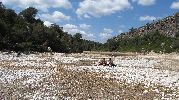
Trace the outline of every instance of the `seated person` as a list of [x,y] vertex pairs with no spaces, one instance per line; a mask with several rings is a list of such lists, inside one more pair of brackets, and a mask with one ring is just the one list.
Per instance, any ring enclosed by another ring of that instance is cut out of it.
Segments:
[[101,61],[100,59],[99,65],[101,65],[106,66],[107,64],[107,62],[106,62],[104,57]]
[[109,58],[108,63],[108,65],[112,67],[112,66],[116,66],[113,62],[111,58]]

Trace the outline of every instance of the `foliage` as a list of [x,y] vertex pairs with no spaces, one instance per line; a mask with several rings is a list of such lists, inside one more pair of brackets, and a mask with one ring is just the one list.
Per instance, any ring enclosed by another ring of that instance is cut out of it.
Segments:
[[107,47],[109,51],[113,51],[130,52],[148,52],[152,51],[157,52],[172,52],[176,50],[176,48],[173,48],[173,45],[178,45],[175,43],[179,43],[175,41],[174,42],[175,38],[169,37],[167,37],[161,34],[157,31],[154,32],[152,32],[145,35],[144,36],[140,36],[136,35],[135,37],[131,38],[126,38],[128,37],[123,38],[119,36],[120,37],[115,37],[111,39],[110,39],[107,41],[108,47]]
[[63,31],[63,27],[61,27],[55,24],[53,24],[49,27],[45,26],[41,20],[40,19],[36,19],[36,15],[38,11],[38,10],[32,7],[30,7],[22,11],[18,14],[16,14],[14,10],[8,9],[0,2],[0,50],[4,50],[25,51],[33,51],[44,52],[48,51],[48,47],[49,47],[55,52],[66,52],[64,53],[73,52],[81,52],[85,50],[88,51],[93,50],[97,50],[97,48],[103,44],[87,40],[82,39],[82,35],[79,33],[77,33],[73,36]]

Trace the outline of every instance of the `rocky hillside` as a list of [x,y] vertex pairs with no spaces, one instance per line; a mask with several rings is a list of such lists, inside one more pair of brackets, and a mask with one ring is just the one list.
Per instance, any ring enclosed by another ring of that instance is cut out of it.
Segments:
[[137,28],[131,28],[129,32],[123,33],[118,36],[118,38],[120,37],[125,38],[123,37],[127,37],[131,38],[137,35],[142,36],[145,34],[155,32],[157,30],[162,34],[168,37],[175,37],[176,33],[179,32],[179,13],[177,13],[171,16],[169,16],[163,19],[156,21],[151,22],[153,23],[148,23],[145,25],[141,27]]
[[148,52],[152,51],[157,52],[168,52],[166,53],[173,52],[179,52],[179,13],[177,13],[173,15],[157,21],[153,21],[152,23],[148,23],[145,25],[141,27],[137,28],[131,28],[129,32],[123,33],[119,35],[108,40],[105,46],[104,45],[104,50],[109,51],[129,52]]

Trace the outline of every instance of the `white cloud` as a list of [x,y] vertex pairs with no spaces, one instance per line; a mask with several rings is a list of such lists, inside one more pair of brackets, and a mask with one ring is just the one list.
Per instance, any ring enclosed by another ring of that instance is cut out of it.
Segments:
[[69,29],[76,29],[78,27],[75,25],[71,24],[68,24],[64,25],[64,28]]
[[118,32],[119,34],[123,33],[123,30],[119,30]]
[[22,8],[22,9],[26,8],[30,6],[34,7],[42,11],[48,11],[49,8],[62,8],[60,7],[65,8],[67,9],[72,7],[72,4],[68,1],[70,0],[2,0],[3,4],[8,5],[14,8]]
[[[112,29],[106,28],[103,29],[102,32],[101,32],[98,34],[92,33],[87,30],[80,27],[81,26],[84,24],[76,25],[71,24],[67,24],[63,26],[63,30],[66,32],[67,32],[72,35],[76,34],[77,33],[81,33],[84,40],[85,39],[99,42],[104,43],[108,40],[107,39],[111,38],[113,35],[112,36],[113,30]],[[85,25],[89,26],[86,24],[85,24]],[[92,26],[90,25],[89,25],[90,27]]]
[[97,40],[95,34],[91,33],[87,33],[86,35],[83,35],[84,39],[93,40],[91,41],[96,41]]
[[86,15],[85,13],[84,18],[92,18],[87,14]]
[[79,7],[76,11],[76,13],[78,16],[79,17],[90,18],[91,16],[95,17],[99,17],[107,15],[110,15],[119,11],[121,11],[127,9],[132,8],[132,7],[128,0],[85,0],[81,2],[80,1]]
[[145,6],[149,6],[155,4],[155,1],[157,0],[133,0],[131,1],[136,2],[141,5]]
[[172,9],[179,9],[179,1],[177,2],[173,2],[171,6]]
[[85,39],[91,40],[95,41],[96,38],[94,34],[87,31],[87,27],[88,29],[92,26],[91,25],[83,24],[77,25],[79,26],[71,24],[67,24],[63,26],[64,31],[69,33],[70,34],[75,35],[73,34],[79,33],[83,35],[81,36]]
[[141,21],[151,21],[160,19],[162,17],[157,17],[151,16],[145,15],[147,16],[142,16],[138,19]]
[[84,24],[80,24],[79,26],[71,24],[67,24],[63,26],[64,31],[68,32],[73,35],[76,33],[80,33],[84,35],[88,33],[84,32],[86,31],[92,26],[90,25]]
[[84,24],[80,24],[80,28],[86,30],[87,30],[92,26],[90,25]]
[[50,24],[54,24],[48,21],[44,21],[44,25],[48,27],[52,25]]
[[98,41],[104,43],[105,42],[110,38],[112,37],[113,30],[108,28],[104,28],[103,30],[99,35],[100,39],[99,37],[100,41]]
[[[78,30],[78,26],[71,24],[67,24],[63,26],[64,31],[68,32],[68,33],[73,35],[77,33],[81,33],[79,29]],[[83,32],[82,31],[82,33],[83,33]]]
[[64,13],[57,11],[55,11],[51,14],[42,14],[38,16],[43,20],[49,21],[55,23],[60,22],[58,21],[70,20],[70,16],[67,16],[63,14]]
[[104,28],[103,31],[105,33],[109,33],[109,34],[113,33],[113,30],[108,28]]

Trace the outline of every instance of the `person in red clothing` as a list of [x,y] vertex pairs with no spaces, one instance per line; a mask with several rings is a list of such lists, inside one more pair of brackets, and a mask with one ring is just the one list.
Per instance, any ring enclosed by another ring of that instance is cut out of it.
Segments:
[[99,66],[100,65],[106,66],[107,64],[106,60],[104,59],[106,58],[101,58],[103,59],[99,62]]

